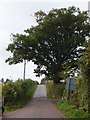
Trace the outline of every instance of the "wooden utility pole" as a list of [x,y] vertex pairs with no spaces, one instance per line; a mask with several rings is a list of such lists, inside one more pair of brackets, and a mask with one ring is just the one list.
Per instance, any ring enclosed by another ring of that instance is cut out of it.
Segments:
[[90,0],[88,3],[88,15],[90,19]]
[[26,60],[24,60],[24,71],[23,76],[23,80],[25,80],[26,68]]

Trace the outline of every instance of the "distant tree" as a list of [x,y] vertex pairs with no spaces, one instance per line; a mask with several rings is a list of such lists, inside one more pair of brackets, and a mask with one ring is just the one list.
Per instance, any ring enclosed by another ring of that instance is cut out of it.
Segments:
[[46,75],[45,77],[41,79],[41,84],[46,84],[49,79]]
[[0,81],[2,82],[0,83],[4,83],[4,79],[3,77]]
[[34,82],[38,85],[39,85],[39,82],[37,81]]
[[5,82],[6,83],[11,82],[13,81],[7,78]]
[[39,11],[36,13],[35,14],[36,20],[38,24],[37,26],[33,26],[30,28],[24,31],[25,32],[24,36],[23,34],[19,34],[13,35],[13,41],[12,43],[8,45],[7,51],[11,51],[12,54],[13,52],[13,56],[8,58],[8,59],[5,61],[10,63],[8,64],[16,64],[22,62],[24,61],[22,60],[28,60],[28,61],[32,60],[37,66],[37,67],[34,71],[36,74],[36,76],[40,76],[40,75],[44,74],[50,78],[52,78],[55,82],[59,82],[61,78],[60,77],[60,73],[64,70],[66,69],[66,65],[71,63],[71,67],[75,67],[74,66],[77,61],[79,57],[79,55],[77,51],[77,47],[82,46],[88,36],[90,36],[90,24],[88,20],[89,19],[87,13],[88,12],[81,12],[78,7],[77,9],[73,6],[66,9],[67,8],[58,9],[54,9],[52,10],[48,13],[44,13],[43,11]]

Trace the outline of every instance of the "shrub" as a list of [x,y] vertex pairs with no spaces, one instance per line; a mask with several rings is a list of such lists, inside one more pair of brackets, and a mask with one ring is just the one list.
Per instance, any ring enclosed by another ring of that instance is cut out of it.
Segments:
[[3,88],[2,92],[3,90],[4,105],[6,109],[11,110],[9,109],[14,109],[20,107],[21,107],[25,104],[26,104],[28,100],[32,97],[34,92],[36,88],[36,82],[33,81],[28,79],[29,80],[23,80],[25,81],[21,80],[18,80],[14,82],[9,82],[5,84],[4,84]]

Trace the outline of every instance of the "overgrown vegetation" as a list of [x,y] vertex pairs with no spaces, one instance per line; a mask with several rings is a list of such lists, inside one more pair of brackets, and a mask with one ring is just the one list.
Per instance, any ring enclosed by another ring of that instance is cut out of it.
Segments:
[[76,106],[72,104],[67,102],[68,101],[63,100],[61,101],[57,104],[57,106],[58,108],[65,113],[66,116],[70,118],[74,118],[74,120],[76,119],[77,120],[78,117],[79,119],[82,118],[83,120],[87,120],[85,119],[88,118],[88,112],[84,111],[83,108],[78,108],[78,109],[75,107]]
[[56,84],[52,84],[48,83],[46,85],[47,92],[47,96],[52,99],[61,99],[63,94],[63,92],[65,88],[65,83]]
[[15,109],[23,107],[30,99],[33,95],[37,85],[35,84],[37,83],[29,79],[25,80],[24,81],[22,80],[18,80],[14,82],[8,82],[4,84],[2,92],[3,92],[3,100],[4,98],[3,102],[5,109],[6,113],[8,111],[15,110]]
[[[86,91],[82,92],[84,91],[79,91],[79,92],[77,91],[81,89],[81,88],[73,92],[71,90],[70,94],[70,98],[68,102],[67,99],[67,93],[65,89],[65,83],[61,83],[63,84],[55,84],[57,85],[53,84],[48,84],[46,85],[47,91],[47,93],[48,97],[56,102],[58,108],[69,118],[75,118],[73,119],[77,118],[75,119],[80,118],[88,118],[88,108],[86,100],[87,99],[86,96],[83,95],[86,95],[87,94]],[[82,95],[83,96],[85,97],[83,99]]]
[[70,98],[68,102],[67,99],[67,92],[64,87],[63,89],[62,87],[60,88],[54,86],[58,86],[58,84],[56,85],[47,85],[47,87],[48,97],[53,98],[54,92],[57,91],[55,94],[59,94],[57,95],[58,99],[60,96],[62,100],[61,99],[57,105],[60,110],[64,112],[67,117],[76,119],[79,118],[85,119],[88,118],[89,120],[90,116],[89,110],[89,106],[88,103],[89,105],[90,92],[89,88],[90,80],[90,41],[87,41],[85,44],[85,49],[77,64],[78,66],[78,75],[79,76],[75,77],[76,81],[76,90],[74,91],[70,91]]

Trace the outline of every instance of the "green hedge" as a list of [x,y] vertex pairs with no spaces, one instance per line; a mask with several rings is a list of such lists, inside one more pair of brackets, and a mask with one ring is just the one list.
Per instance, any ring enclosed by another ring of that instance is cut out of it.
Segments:
[[65,83],[55,84],[48,84],[50,83],[46,84],[47,94],[48,97],[52,99],[55,99],[62,98],[63,92],[65,88]]
[[33,81],[28,79],[29,80],[18,80],[14,82],[9,82],[5,84],[4,85],[2,91],[3,92],[4,104],[5,110],[7,111],[19,108],[25,105],[33,95],[37,85],[36,86],[36,82]]

